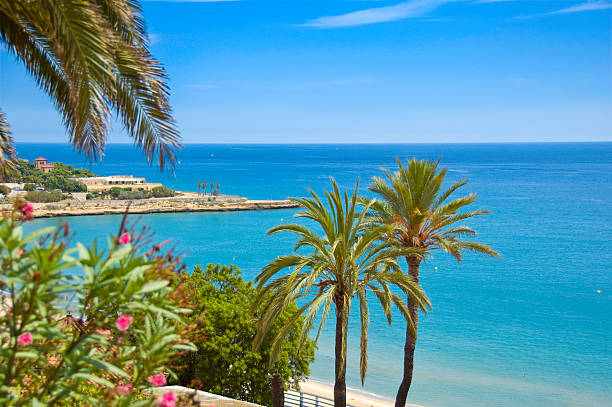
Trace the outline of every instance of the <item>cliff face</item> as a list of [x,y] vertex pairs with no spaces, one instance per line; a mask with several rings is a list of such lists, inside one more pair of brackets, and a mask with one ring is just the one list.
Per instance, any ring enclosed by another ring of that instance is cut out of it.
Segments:
[[224,211],[267,210],[275,209],[296,208],[296,204],[287,200],[234,200],[218,201],[163,199],[153,200],[125,201],[88,201],[84,202],[72,201],[66,201],[48,204],[34,204],[35,209],[34,214],[36,218],[93,215],[122,214],[126,212],[135,214],[181,212]]

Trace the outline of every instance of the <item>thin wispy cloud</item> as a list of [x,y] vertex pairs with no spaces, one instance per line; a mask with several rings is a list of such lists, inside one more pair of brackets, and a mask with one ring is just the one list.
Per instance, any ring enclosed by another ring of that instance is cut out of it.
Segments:
[[587,1],[589,2],[579,4],[555,11],[549,14],[562,14],[582,12],[586,11],[590,11],[603,10],[612,8],[612,2],[598,1]]
[[538,18],[547,17],[555,15],[560,15],[578,13],[582,12],[604,10],[612,8],[612,2],[608,1],[597,0],[595,1],[588,1],[584,3],[575,4],[575,5],[565,8],[545,13],[530,15],[522,15],[515,17],[509,20],[520,20]]
[[378,7],[360,10],[340,15],[320,17],[299,25],[302,26],[320,28],[330,28],[347,27],[378,23],[394,21],[409,18],[419,17],[425,15],[441,5],[449,2],[453,0],[415,0],[404,2],[391,6]]

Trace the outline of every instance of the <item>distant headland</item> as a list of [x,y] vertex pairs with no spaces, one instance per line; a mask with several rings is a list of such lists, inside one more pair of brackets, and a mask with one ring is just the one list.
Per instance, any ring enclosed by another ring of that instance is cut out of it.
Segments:
[[126,175],[97,176],[90,171],[59,163],[50,163],[41,156],[31,163],[27,160],[18,160],[14,169],[5,174],[0,185],[0,201],[3,208],[8,208],[15,197],[22,197],[34,205],[34,217],[51,217],[118,214],[129,213],[139,214],[156,213],[218,211],[238,211],[294,208],[298,205],[288,200],[251,200],[238,196],[220,194],[218,183],[199,182],[197,192],[172,190],[159,183],[148,183],[145,178]]

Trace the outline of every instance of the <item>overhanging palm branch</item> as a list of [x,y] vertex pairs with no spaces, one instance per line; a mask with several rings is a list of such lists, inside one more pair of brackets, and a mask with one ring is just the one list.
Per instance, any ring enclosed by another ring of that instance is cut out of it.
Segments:
[[39,86],[48,94],[59,111],[75,148],[95,160],[103,156],[111,115],[115,112],[134,142],[145,154],[150,163],[156,162],[160,169],[173,168],[180,139],[172,117],[165,74],[160,64],[150,55],[144,22],[138,0],[0,0],[0,40],[17,59],[22,61]]
[[[271,325],[289,304],[296,300],[301,306],[300,313],[305,315],[301,332],[301,345],[311,328],[316,328],[316,341],[333,305],[336,311],[336,317],[341,323],[341,351],[336,361],[340,370],[345,369],[346,335],[351,304],[354,298],[358,299],[361,325],[360,354],[360,374],[363,382],[367,367],[367,336],[369,320],[369,299],[374,298],[380,303],[387,318],[391,323],[391,309],[395,305],[406,320],[411,321],[405,302],[390,288],[395,287],[407,294],[425,311],[430,304],[422,289],[409,277],[403,274],[395,259],[400,256],[423,256],[420,249],[394,246],[392,242],[381,240],[382,236],[389,231],[389,227],[385,225],[364,230],[365,217],[373,201],[365,203],[364,209],[359,207],[356,187],[351,197],[345,192],[341,193],[335,181],[332,181],[332,192],[326,192],[324,201],[315,193],[310,190],[311,198],[293,199],[304,210],[296,215],[297,218],[305,218],[315,222],[324,232],[319,236],[313,229],[297,224],[280,225],[270,230],[268,234],[287,232],[295,234],[298,239],[294,250],[309,249],[306,254],[296,253],[278,257],[265,267],[256,278],[259,289],[259,298],[254,302],[258,307],[259,327],[253,346],[258,347]],[[274,362],[286,334],[295,320],[288,322],[275,338],[270,363]],[[318,316],[318,327],[314,326]]]
[[15,151],[13,147],[13,142],[8,124],[2,111],[0,111],[0,175],[4,177],[5,173],[13,168],[14,166]]

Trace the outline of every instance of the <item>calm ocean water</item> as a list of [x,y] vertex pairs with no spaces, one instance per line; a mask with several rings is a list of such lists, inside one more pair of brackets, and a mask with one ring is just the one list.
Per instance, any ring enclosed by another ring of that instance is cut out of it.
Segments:
[[[500,260],[468,255],[460,265],[443,253],[436,253],[422,269],[422,283],[433,303],[433,310],[421,320],[415,375],[409,401],[427,406],[521,406],[530,407],[583,406],[612,406],[612,147],[612,143],[559,144],[371,145],[187,145],[182,152],[175,178],[157,173],[130,145],[109,145],[103,163],[90,166],[97,174],[134,174],[182,190],[196,190],[198,181],[220,183],[221,192],[255,198],[280,198],[305,195],[307,187],[320,192],[329,186],[329,178],[334,176],[342,187],[351,188],[360,176],[363,190],[381,167],[394,168],[394,157],[439,158],[449,168],[448,183],[464,178],[471,179],[465,190],[479,193],[478,207],[491,210],[491,215],[469,223],[479,231],[479,240],[491,245],[503,255]],[[202,263],[235,263],[250,280],[270,260],[291,250],[293,240],[287,236],[264,237],[267,229],[291,219],[294,210],[278,211],[193,214],[161,214],[142,216],[141,222],[155,230],[160,241],[172,237],[190,265]],[[372,301],[369,354],[369,368],[364,390],[393,397],[400,379],[404,329],[398,318],[389,327],[376,304]],[[32,160],[39,156],[87,168],[90,164],[65,145],[43,144],[18,144],[19,157]],[[119,216],[93,216],[68,219],[79,240],[87,242],[116,231]],[[312,370],[313,377],[325,381],[333,380],[333,332],[329,323]],[[349,341],[349,386],[361,388],[358,375],[358,322],[353,319]],[[36,220],[32,225],[53,224],[58,220]]]

